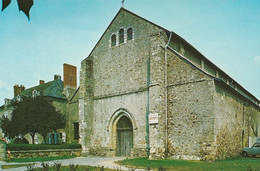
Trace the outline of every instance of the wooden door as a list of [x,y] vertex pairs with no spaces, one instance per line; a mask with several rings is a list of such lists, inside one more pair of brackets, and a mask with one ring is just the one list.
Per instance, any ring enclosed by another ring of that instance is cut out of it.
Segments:
[[131,154],[131,150],[133,146],[133,133],[132,124],[130,120],[125,116],[122,116],[118,122],[117,125],[117,156],[130,156]]

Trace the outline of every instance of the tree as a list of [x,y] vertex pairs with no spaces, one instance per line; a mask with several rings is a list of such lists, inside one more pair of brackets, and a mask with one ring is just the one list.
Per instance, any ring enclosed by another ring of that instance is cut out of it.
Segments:
[[43,96],[39,96],[34,98],[23,97],[22,102],[16,103],[14,105],[14,109],[12,113],[12,117],[10,121],[6,118],[1,118],[1,127],[6,134],[12,138],[15,136],[21,135],[30,134],[32,138],[34,145],[34,137],[36,133],[40,133],[44,138],[50,131],[55,131],[59,128],[61,128],[61,123],[65,123],[65,120],[61,113],[57,111],[50,101]]
[[3,132],[6,138],[7,137],[14,138],[15,135],[14,134],[12,131],[11,126],[10,128],[11,124],[10,126],[10,121],[7,117],[3,116],[0,120],[0,124]]
[[[19,11],[23,11],[26,15],[28,18],[29,21],[30,19],[29,12],[34,3],[33,0],[17,0],[18,5],[19,9]],[[2,0],[2,12],[11,2],[11,0]]]

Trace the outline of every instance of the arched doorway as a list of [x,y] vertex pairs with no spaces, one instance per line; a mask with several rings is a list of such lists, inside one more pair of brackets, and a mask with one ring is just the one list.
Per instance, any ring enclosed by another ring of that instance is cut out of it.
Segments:
[[116,127],[117,136],[116,140],[116,152],[117,156],[130,156],[131,154],[131,150],[133,146],[133,129],[132,124],[129,118],[123,115],[118,121]]

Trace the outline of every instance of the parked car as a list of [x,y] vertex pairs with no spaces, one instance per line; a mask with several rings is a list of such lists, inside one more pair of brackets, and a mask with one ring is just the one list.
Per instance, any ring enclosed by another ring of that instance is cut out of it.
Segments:
[[242,156],[246,156],[245,157],[249,156],[256,157],[258,154],[260,157],[260,141],[256,141],[256,144],[255,142],[251,148],[247,147],[242,149]]

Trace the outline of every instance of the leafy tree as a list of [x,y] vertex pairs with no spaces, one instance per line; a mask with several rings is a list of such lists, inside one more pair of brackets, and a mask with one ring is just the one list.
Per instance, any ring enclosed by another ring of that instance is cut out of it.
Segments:
[[15,134],[14,132],[13,134],[11,127],[10,128],[11,124],[10,126],[10,121],[7,117],[3,116],[0,120],[0,123],[2,130],[5,135],[5,137],[7,137],[14,138]]
[[[19,9],[19,11],[23,11],[26,15],[28,18],[29,21],[30,19],[29,12],[31,8],[33,5],[34,1],[32,0],[17,0],[18,5]],[[2,0],[2,12],[11,2],[11,0]]]
[[55,131],[59,128],[61,128],[61,125],[65,120],[61,113],[57,111],[50,101],[49,101],[43,96],[39,96],[34,98],[23,97],[22,102],[14,104],[14,109],[12,113],[12,117],[10,121],[6,118],[1,118],[1,127],[6,134],[12,138],[15,136],[21,135],[30,134],[32,138],[34,145],[34,137],[36,133],[40,133],[44,138],[50,131]]

